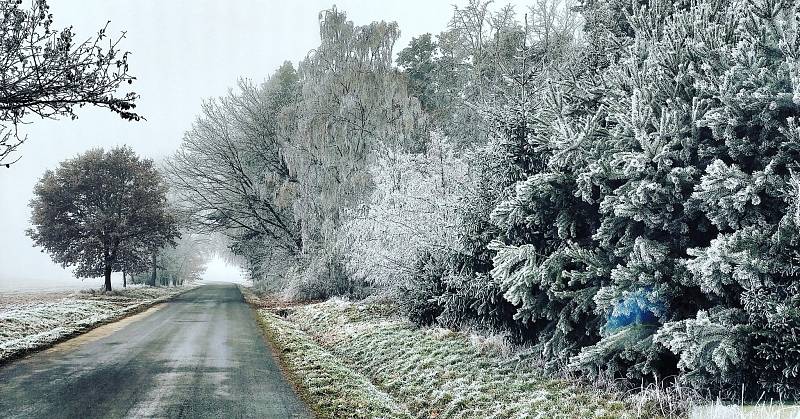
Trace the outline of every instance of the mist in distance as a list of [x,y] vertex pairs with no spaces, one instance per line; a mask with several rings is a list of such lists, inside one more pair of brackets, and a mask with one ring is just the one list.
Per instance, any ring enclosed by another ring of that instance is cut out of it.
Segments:
[[[0,172],[0,291],[86,288],[100,286],[101,279],[76,279],[70,270],[53,263],[24,233],[30,226],[30,201],[34,184],[46,170],[55,168],[62,161],[96,147],[111,148],[128,144],[142,157],[160,160],[176,151],[184,133],[196,118],[204,99],[225,95],[238,78],[248,78],[260,84],[287,59],[296,64],[319,42],[317,13],[332,6],[328,1],[285,2],[281,1],[238,1],[234,3],[183,0],[166,2],[146,1],[109,2],[101,0],[89,0],[76,3],[61,1],[51,3],[55,29],[72,25],[78,40],[92,36],[109,21],[108,35],[114,37],[125,31],[126,35],[120,46],[123,51],[131,51],[130,71],[137,79],[130,88],[140,95],[136,109],[147,121],[129,122],[103,109],[80,108],[77,120],[39,120],[31,116],[22,129],[29,139],[17,152],[22,158],[11,168]],[[379,20],[397,21],[402,34],[394,49],[395,55],[410,42],[411,38],[427,32],[437,33],[448,24],[454,5],[463,6],[467,1],[435,1],[375,2],[364,0],[336,1],[337,7],[348,12],[348,18],[360,25]],[[215,259],[210,262],[207,278],[242,281],[240,269]],[[514,2],[519,10],[524,10],[525,2]],[[114,283],[121,282],[121,275],[114,273]]]

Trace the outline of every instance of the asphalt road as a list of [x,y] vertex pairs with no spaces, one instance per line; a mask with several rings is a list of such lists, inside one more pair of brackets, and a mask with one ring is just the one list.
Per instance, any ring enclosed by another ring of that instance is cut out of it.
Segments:
[[257,325],[253,312],[234,285],[206,285],[188,292],[150,312],[106,330],[97,329],[94,335],[68,342],[0,368],[0,417],[40,418],[193,417],[224,418],[302,418],[311,416],[282,375]]

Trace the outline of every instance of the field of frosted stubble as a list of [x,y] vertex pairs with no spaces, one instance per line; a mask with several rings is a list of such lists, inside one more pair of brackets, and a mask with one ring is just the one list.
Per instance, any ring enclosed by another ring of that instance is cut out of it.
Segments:
[[0,363],[25,353],[46,347],[98,325],[123,317],[128,314],[139,311],[159,302],[165,301],[195,285],[182,287],[157,288],[143,287],[134,287],[108,293],[81,291],[0,293]]

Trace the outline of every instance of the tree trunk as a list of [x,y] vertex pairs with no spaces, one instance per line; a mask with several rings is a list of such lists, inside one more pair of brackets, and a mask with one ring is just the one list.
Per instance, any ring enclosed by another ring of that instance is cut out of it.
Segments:
[[123,288],[126,288],[127,285],[126,280],[126,273],[123,269],[122,273],[123,279]]
[[152,263],[151,280],[151,286],[156,286],[157,266],[157,262],[156,257],[157,259],[156,251],[153,251],[151,258]]
[[110,264],[106,264],[104,271],[105,283],[105,291],[108,292],[112,290],[111,285],[111,277],[112,269]]

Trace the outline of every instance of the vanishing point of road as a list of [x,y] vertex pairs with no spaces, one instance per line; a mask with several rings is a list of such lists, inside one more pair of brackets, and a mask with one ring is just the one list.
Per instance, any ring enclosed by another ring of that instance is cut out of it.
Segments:
[[259,329],[252,310],[244,301],[235,285],[205,285],[185,293],[171,301],[140,315],[106,326],[45,351],[0,367],[0,417],[7,418],[114,418],[120,417],[173,418],[306,418],[311,416],[283,376]]

